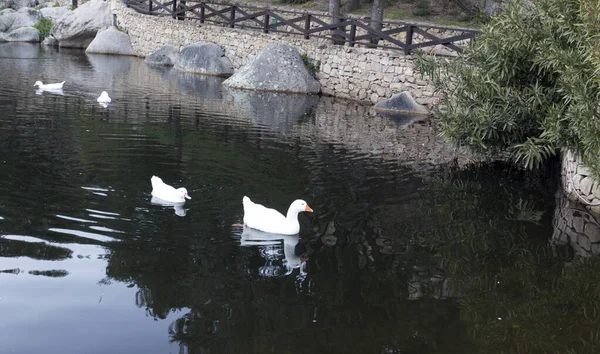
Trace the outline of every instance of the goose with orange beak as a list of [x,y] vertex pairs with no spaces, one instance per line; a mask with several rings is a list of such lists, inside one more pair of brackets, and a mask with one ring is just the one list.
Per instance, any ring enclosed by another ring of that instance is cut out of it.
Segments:
[[300,229],[300,225],[298,219],[299,212],[314,212],[304,200],[295,200],[288,209],[286,216],[275,210],[253,202],[246,196],[243,197],[244,218],[243,218],[245,226],[265,232],[287,235],[294,235],[299,233]]

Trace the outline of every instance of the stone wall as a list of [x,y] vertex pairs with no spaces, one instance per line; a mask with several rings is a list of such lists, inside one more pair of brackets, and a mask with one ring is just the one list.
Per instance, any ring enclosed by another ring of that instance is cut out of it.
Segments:
[[551,240],[552,244],[561,245],[569,245],[573,250],[575,255],[584,257],[600,255],[600,217],[598,214],[589,212],[581,203],[574,202],[566,198],[560,190],[556,195],[557,204],[553,220],[553,235]]
[[570,150],[563,153],[562,162],[562,170],[561,175],[563,188],[568,198],[583,204],[588,209],[600,215],[600,192],[599,183],[592,178],[590,170],[583,164],[580,155]]
[[274,42],[282,42],[292,45],[319,67],[317,78],[321,85],[323,94],[342,98],[375,103],[404,91],[410,91],[416,101],[430,108],[439,102],[439,98],[434,95],[433,88],[416,73],[413,57],[404,55],[400,52],[365,48],[341,47],[317,40],[306,40],[299,36],[290,36],[279,34],[265,34],[259,31],[254,31],[201,24],[194,20],[181,21],[166,17],[142,15],[127,7],[119,0],[111,0],[111,12],[117,15],[118,25],[129,33],[136,56],[146,57],[165,44],[171,44],[181,48],[194,42],[211,42],[221,45],[225,50],[225,54],[231,61],[236,69],[248,62],[259,51]]

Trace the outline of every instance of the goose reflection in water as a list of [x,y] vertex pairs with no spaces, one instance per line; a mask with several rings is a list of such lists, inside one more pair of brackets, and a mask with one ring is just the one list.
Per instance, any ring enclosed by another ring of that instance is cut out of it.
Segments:
[[184,208],[184,203],[172,203],[164,201],[161,199],[152,196],[151,200],[151,204],[166,207],[170,207],[172,206],[175,212],[175,214],[181,217],[184,217],[189,209],[190,208]]
[[[265,264],[259,270],[260,274],[267,277],[275,277],[283,275],[290,275],[295,269],[299,269],[302,275],[304,272],[304,265],[300,255],[296,254],[295,249],[299,241],[299,235],[287,235],[268,233],[246,227],[244,227],[241,236],[241,246],[258,246],[260,255],[265,259]],[[283,257],[283,264],[279,263]]]
[[47,89],[39,88],[35,90],[36,95],[42,95],[45,93],[47,93],[57,95],[64,95],[63,89],[62,88],[58,89]]

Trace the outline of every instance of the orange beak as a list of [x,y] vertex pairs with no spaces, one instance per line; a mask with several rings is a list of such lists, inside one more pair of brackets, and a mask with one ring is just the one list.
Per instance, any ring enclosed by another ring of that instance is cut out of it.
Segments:
[[305,210],[305,211],[309,212],[313,212],[313,209],[308,206],[308,205],[307,203]]

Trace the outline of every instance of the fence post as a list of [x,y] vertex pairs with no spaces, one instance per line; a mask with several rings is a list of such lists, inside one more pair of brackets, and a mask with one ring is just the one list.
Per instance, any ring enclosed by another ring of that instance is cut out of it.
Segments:
[[352,24],[351,25],[350,32],[349,45],[350,47],[354,47],[355,43],[356,31],[356,25],[353,20]]
[[178,10],[179,10],[182,12],[178,14],[177,17],[178,20],[185,20],[185,11],[186,1],[184,0],[180,0]]
[[204,23],[205,19],[205,3],[201,3],[200,16],[200,23]]
[[235,18],[236,6],[232,6],[231,9],[230,19],[230,23],[229,27],[232,28],[234,28]]
[[263,32],[265,33],[269,33],[270,17],[271,16],[267,13],[265,13],[263,28]]
[[173,12],[172,17],[175,19],[176,18],[175,13],[177,9],[177,0],[173,0],[172,9]]
[[409,24],[407,29],[406,38],[406,46],[404,50],[404,52],[407,56],[408,55],[411,53],[411,49],[413,37],[413,26]]
[[304,37],[305,39],[309,39],[310,38],[309,34],[311,19],[311,14],[308,14],[307,12],[305,20],[304,33]]
[[78,1],[76,0],[72,0],[72,8],[75,9],[78,7]]

